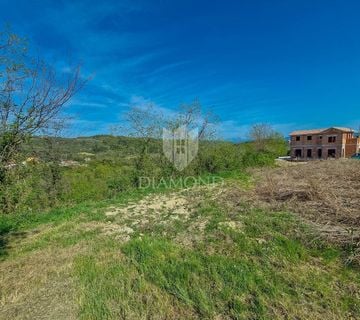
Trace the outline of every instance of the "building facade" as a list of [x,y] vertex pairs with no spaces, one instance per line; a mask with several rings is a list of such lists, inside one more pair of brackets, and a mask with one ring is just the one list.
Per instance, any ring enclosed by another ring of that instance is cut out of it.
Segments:
[[346,158],[350,157],[356,153],[359,153],[360,145],[360,139],[354,136],[354,130],[348,128],[332,127],[327,129],[320,129],[295,131],[290,134],[291,158],[299,160],[310,160],[336,158]]

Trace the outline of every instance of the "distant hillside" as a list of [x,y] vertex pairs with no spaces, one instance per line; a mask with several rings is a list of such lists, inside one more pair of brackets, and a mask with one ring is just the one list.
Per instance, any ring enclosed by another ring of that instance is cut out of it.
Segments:
[[[135,154],[137,149],[141,148],[141,139],[131,137],[104,135],[97,135],[97,136],[70,138],[63,138],[33,137],[23,148],[23,153],[27,156],[33,156],[35,155],[41,158],[46,159],[48,156],[50,149],[55,151],[63,159],[75,159],[93,155],[97,158],[112,158],[127,156]],[[150,142],[149,152],[158,152],[160,145],[160,141],[154,140]]]
[[[137,154],[142,147],[142,138],[120,136],[102,135],[94,135],[96,136],[69,138],[60,137],[56,138],[50,137],[33,137],[27,144],[23,146],[23,154],[27,157],[35,156],[45,160],[51,155],[57,154],[61,160],[82,160],[86,157],[92,157],[99,160],[106,159],[115,159],[120,157],[126,157]],[[153,154],[161,152],[162,148],[162,140],[152,139],[148,148],[148,152]],[[233,142],[216,141],[206,142],[202,140],[202,145],[214,145],[219,143],[223,143],[235,145]],[[248,142],[244,142],[240,144],[246,146]]]

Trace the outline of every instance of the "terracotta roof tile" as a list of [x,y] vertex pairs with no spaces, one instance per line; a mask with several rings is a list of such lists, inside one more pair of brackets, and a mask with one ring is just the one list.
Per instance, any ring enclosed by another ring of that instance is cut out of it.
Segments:
[[354,132],[354,130],[350,128],[344,127],[331,127],[333,128],[341,131],[350,132]]
[[300,135],[313,134],[317,134],[322,132],[327,129],[313,129],[311,130],[300,130],[291,132],[290,135]]
[[315,134],[319,134],[325,131],[332,129],[334,129],[346,132],[353,132],[355,131],[350,128],[342,127],[331,127],[327,128],[317,129],[306,130],[302,130],[294,131],[290,133],[290,136],[299,135],[306,135]]

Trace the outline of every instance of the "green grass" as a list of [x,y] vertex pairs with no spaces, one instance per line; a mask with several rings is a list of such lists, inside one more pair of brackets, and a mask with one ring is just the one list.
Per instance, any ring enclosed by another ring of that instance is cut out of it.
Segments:
[[[360,316],[360,304],[351,294],[351,285],[359,285],[359,276],[356,271],[341,264],[338,252],[330,247],[309,246],[305,227],[290,214],[284,213],[269,213],[261,211],[253,211],[241,220],[245,228],[240,232],[218,225],[227,218],[226,213],[221,213],[215,205],[199,213],[210,218],[203,241],[192,248],[186,248],[169,239],[175,235],[138,237],[123,245],[110,242],[98,249],[94,254],[81,257],[77,262],[77,270],[82,288],[82,299],[81,314],[83,319],[112,319],[133,317],[146,318],[150,313],[157,314],[152,305],[143,305],[141,301],[134,305],[133,296],[144,294],[144,291],[154,299],[159,299],[159,293],[165,301],[174,301],[176,307],[166,305],[159,316],[164,319],[174,317],[175,312],[193,318],[212,318],[217,315],[227,319],[267,319],[282,318],[284,312],[290,319],[298,315],[298,319],[321,318],[323,314],[335,319]],[[134,276],[139,283],[131,285],[130,301],[124,289],[134,281]],[[113,252],[105,258],[99,253],[106,251]],[[180,232],[183,228],[174,228],[175,232]]]
[[[285,212],[270,212],[262,210],[228,208],[218,203],[206,190],[201,201],[187,219],[171,220],[171,215],[162,216],[168,223],[134,227],[134,232],[127,243],[96,228],[85,229],[84,224],[109,223],[126,226],[130,221],[106,217],[103,213],[108,205],[124,205],[129,202],[135,202],[154,190],[135,193],[130,193],[114,200],[80,205],[39,215],[8,217],[1,217],[2,230],[6,233],[12,230],[28,232],[38,228],[39,233],[18,240],[7,238],[9,246],[0,266],[4,281],[0,288],[4,290],[3,299],[15,292],[30,290],[25,283],[24,288],[12,280],[11,274],[16,271],[20,279],[28,274],[27,264],[31,265],[31,272],[34,276],[28,282],[47,283],[53,281],[53,271],[44,281],[44,275],[55,262],[49,258],[46,265],[34,262],[39,255],[61,251],[65,256],[63,265],[54,265],[55,275],[61,274],[61,282],[71,278],[73,296],[72,300],[76,311],[75,317],[81,319],[351,319],[360,318],[360,274],[358,268],[343,264],[340,250],[316,239],[314,231],[292,214]],[[13,313],[5,311],[0,316],[9,318]],[[227,180],[236,181],[236,177],[229,176]],[[237,183],[244,184],[242,177]],[[14,307],[15,313],[17,304],[15,298]],[[63,268],[70,271],[60,273]],[[160,193],[166,190],[155,190]]]

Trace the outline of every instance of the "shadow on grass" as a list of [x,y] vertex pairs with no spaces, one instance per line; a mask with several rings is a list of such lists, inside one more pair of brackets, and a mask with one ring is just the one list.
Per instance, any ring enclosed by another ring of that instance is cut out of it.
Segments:
[[0,260],[2,260],[6,257],[8,253],[8,249],[12,246],[10,244],[11,240],[9,239],[14,240],[18,238],[24,238],[27,236],[27,232],[22,231],[18,231],[15,229],[17,229],[15,225],[7,224],[0,224]]
[[4,258],[3,257],[7,255],[8,241],[8,236],[9,234],[12,230],[12,226],[10,225],[0,225],[0,260]]

